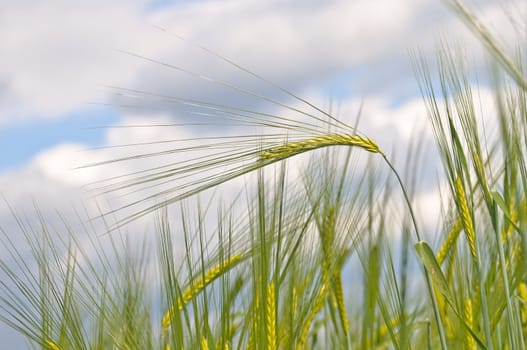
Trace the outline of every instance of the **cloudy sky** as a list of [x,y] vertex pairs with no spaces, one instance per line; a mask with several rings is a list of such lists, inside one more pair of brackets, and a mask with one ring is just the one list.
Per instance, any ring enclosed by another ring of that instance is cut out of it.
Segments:
[[[477,42],[459,19],[439,0],[242,0],[178,1],[152,0],[76,1],[2,0],[0,15],[0,194],[0,226],[7,231],[16,231],[7,204],[31,218],[36,204],[47,216],[59,211],[68,216],[72,209],[84,206],[91,210],[96,208],[85,188],[90,183],[153,166],[161,160],[144,159],[142,163],[121,163],[108,167],[74,169],[80,166],[145,151],[130,147],[114,147],[126,144],[192,138],[222,132],[220,128],[202,125],[203,119],[173,104],[143,95],[132,95],[124,102],[116,87],[217,103],[278,114],[285,113],[282,106],[240,92],[216,81],[250,90],[285,104],[308,108],[269,85],[202,49],[200,45],[231,60],[325,109],[338,110],[339,117],[352,123],[362,103],[360,129],[388,151],[408,144],[416,127],[426,126],[427,119],[413,71],[410,53],[419,50],[432,60],[440,38],[459,44],[473,57],[473,71],[484,69],[486,60]],[[525,1],[484,1],[468,3],[493,31],[498,30],[504,43],[516,33],[508,32],[510,18],[503,13],[526,13]],[[420,195],[423,210],[433,210],[437,192],[434,186],[425,187]],[[191,127],[119,128],[124,125],[168,124],[193,123]],[[20,340],[1,325],[0,339],[9,339],[18,345]],[[166,159],[173,162],[184,159],[176,155]],[[481,95],[489,93],[483,84]],[[425,137],[432,136],[423,128]]]

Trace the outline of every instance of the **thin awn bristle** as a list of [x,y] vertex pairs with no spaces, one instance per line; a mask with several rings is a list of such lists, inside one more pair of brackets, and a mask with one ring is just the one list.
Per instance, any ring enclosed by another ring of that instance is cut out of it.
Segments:
[[383,153],[375,142],[368,138],[356,135],[344,134],[329,134],[295,142],[286,143],[286,144],[263,151],[260,157],[261,160],[280,160],[305,152],[323,147],[340,145],[345,146],[356,146],[364,149],[370,152],[383,154]]
[[169,327],[176,313],[182,310],[184,306],[198,294],[208,285],[217,278],[237,264],[242,258],[241,254],[236,254],[226,261],[215,266],[205,273],[204,277],[195,282],[181,294],[181,298],[178,298],[176,305],[174,305],[167,311],[162,320],[162,328],[165,329]]

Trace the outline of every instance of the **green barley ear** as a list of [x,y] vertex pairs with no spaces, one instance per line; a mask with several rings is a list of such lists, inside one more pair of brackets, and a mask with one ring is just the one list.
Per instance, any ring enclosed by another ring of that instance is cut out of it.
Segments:
[[301,329],[297,345],[297,350],[303,350],[306,341],[313,322],[318,313],[323,309],[327,296],[328,292],[328,288],[326,284],[323,284],[320,289],[313,303],[313,305]]
[[333,146],[356,146],[373,153],[384,154],[375,142],[369,138],[356,135],[344,134],[329,134],[289,143],[276,147],[268,149],[263,151],[259,159],[265,161],[271,160],[274,161],[282,160],[293,156],[302,153],[324,147]]
[[205,273],[204,277],[201,277],[182,293],[181,297],[177,301],[165,314],[161,321],[163,331],[169,327],[176,313],[182,310],[184,306],[203,290],[208,285],[239,263],[242,258],[242,254],[236,254],[226,261],[215,266]]
[[524,337],[527,338],[527,284],[526,282],[522,282],[518,287],[518,295],[520,302],[520,320]]
[[[465,322],[472,328],[474,328],[473,311],[472,302],[470,298],[466,298],[465,301]],[[467,349],[476,349],[476,343],[474,339],[470,333],[466,332],[465,344]]]
[[208,342],[206,338],[204,337],[202,337],[201,340],[201,350],[209,350]]
[[469,243],[471,255],[476,262],[477,258],[477,254],[475,232],[473,221],[471,216],[462,182],[461,178],[457,177],[455,181],[455,188],[456,202],[458,206],[459,215],[460,215],[462,223],[466,233],[467,239]]
[[436,259],[439,265],[443,265],[442,264],[454,246],[461,231],[463,227],[461,219],[456,219],[453,225],[449,231],[446,237],[437,254]]
[[267,346],[268,350],[273,350],[277,349],[276,328],[276,314],[275,309],[276,311],[275,296],[275,283],[272,281],[268,288],[267,295],[266,325],[267,331]]

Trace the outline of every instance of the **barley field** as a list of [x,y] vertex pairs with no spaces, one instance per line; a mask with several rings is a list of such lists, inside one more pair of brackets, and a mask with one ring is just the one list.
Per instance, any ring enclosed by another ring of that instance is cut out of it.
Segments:
[[[439,216],[433,229],[425,228],[415,196],[427,153],[418,129],[409,148],[382,149],[375,136],[361,132],[360,109],[350,122],[235,62],[195,43],[195,48],[270,87],[294,101],[294,105],[218,79],[212,82],[287,110],[284,116],[218,102],[197,100],[118,87],[110,87],[123,98],[120,102],[170,103],[219,123],[252,128],[258,132],[217,136],[206,136],[178,141],[165,156],[173,157],[171,162],[159,164],[147,161],[160,155],[150,143],[123,149],[122,156],[81,166],[99,169],[118,163],[146,161],[144,169],[86,185],[90,193],[139,194],[124,205],[101,211],[97,219],[105,222],[104,230],[95,229],[90,220],[79,219],[83,232],[72,229],[69,217],[56,226],[42,216],[38,227],[26,225],[23,215],[11,210],[29,250],[22,252],[9,233],[0,228],[0,243],[9,254],[0,258],[0,320],[22,334],[34,349],[82,349],[527,349],[527,89],[525,43],[518,42],[513,51],[502,48],[498,34],[488,30],[460,1],[448,1],[453,16],[458,16],[485,47],[489,64],[485,81],[492,86],[492,109],[482,106],[469,58],[459,46],[446,40],[438,42],[436,60],[426,60],[417,47],[409,54],[434,138],[433,146],[441,160]],[[149,214],[157,218],[147,239],[134,239],[121,233]],[[234,182],[238,191],[235,199],[212,196],[214,203],[202,201],[200,196]],[[151,64],[181,71],[177,66],[132,53],[126,53]],[[211,80],[207,76],[186,71],[196,79]],[[247,175],[253,176],[254,182],[235,182]],[[175,241],[175,231],[183,235],[183,241]]]

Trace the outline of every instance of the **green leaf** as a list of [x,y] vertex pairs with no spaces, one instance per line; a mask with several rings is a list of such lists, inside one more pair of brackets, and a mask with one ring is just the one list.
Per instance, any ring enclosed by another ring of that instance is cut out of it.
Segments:
[[419,257],[425,268],[428,272],[432,280],[433,284],[438,290],[442,295],[450,301],[450,294],[447,281],[438,263],[432,250],[427,243],[423,241],[420,241],[414,246]]

